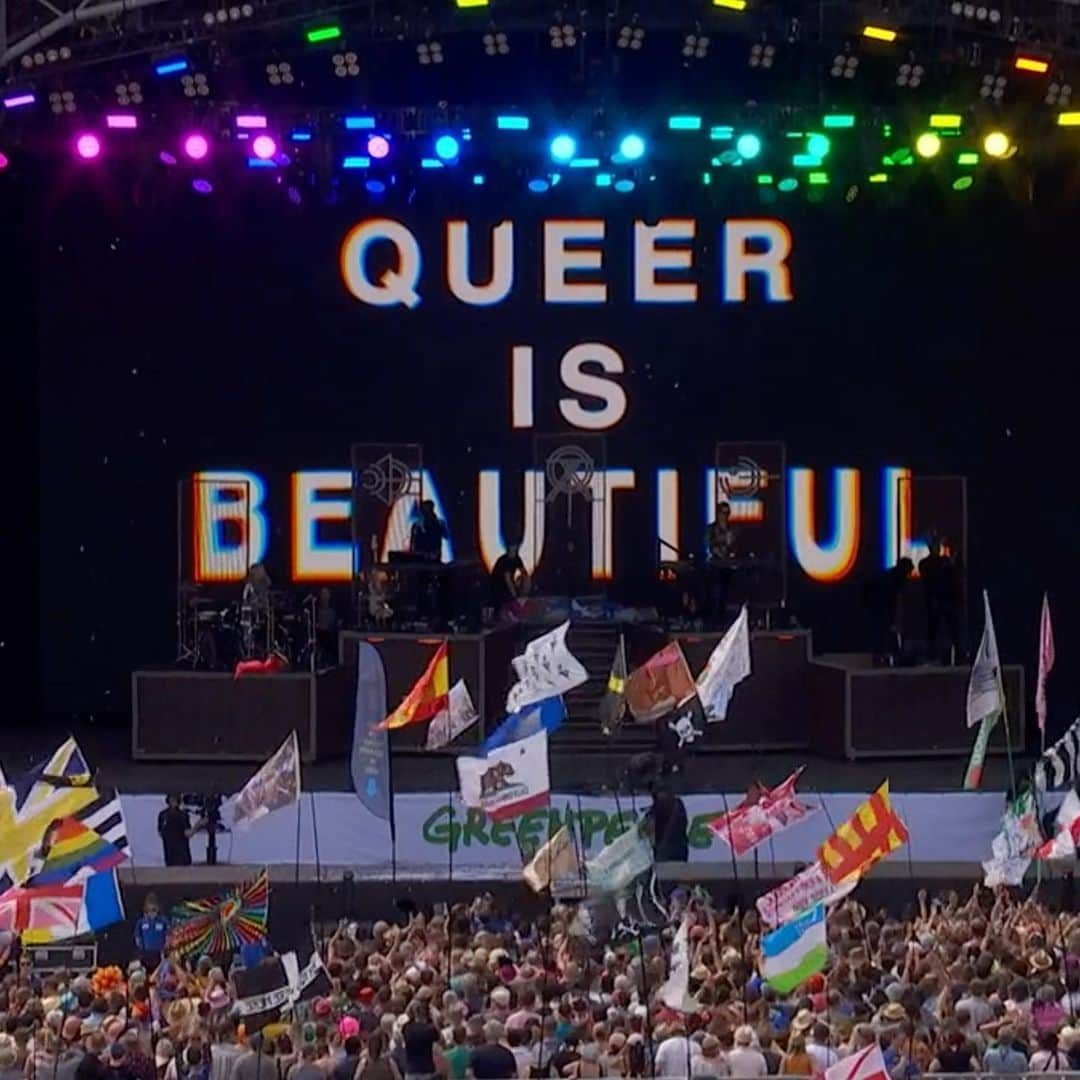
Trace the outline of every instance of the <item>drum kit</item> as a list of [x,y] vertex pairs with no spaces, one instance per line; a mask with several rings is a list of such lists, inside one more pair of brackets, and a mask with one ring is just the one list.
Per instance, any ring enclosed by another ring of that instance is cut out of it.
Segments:
[[267,603],[255,605],[240,599],[227,600],[218,590],[201,584],[185,582],[178,589],[176,665],[194,670],[220,671],[231,670],[239,660],[262,659],[273,653],[279,654],[294,668],[311,666],[316,655],[315,614],[315,598],[311,595],[300,600],[286,591],[271,591]]

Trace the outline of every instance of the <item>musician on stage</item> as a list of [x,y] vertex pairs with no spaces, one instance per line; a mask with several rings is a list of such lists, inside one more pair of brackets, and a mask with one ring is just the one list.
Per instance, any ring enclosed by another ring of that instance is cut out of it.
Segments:
[[438,517],[432,500],[423,500],[420,505],[419,518],[412,526],[410,537],[410,551],[414,556],[436,562],[441,562],[442,542],[446,535],[446,527]]
[[520,557],[518,543],[511,542],[504,553],[494,562],[489,577],[489,603],[497,620],[507,606],[523,596],[527,590],[528,580],[524,565]]
[[718,501],[716,508],[715,520],[706,529],[706,579],[707,591],[706,614],[713,619],[721,619],[725,617],[732,576],[730,561],[736,557],[736,531],[731,524],[731,507],[728,501]]

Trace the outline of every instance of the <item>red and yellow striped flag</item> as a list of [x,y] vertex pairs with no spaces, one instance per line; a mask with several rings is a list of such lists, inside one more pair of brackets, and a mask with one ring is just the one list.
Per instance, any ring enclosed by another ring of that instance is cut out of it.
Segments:
[[863,875],[877,862],[906,843],[909,837],[905,826],[891,806],[887,779],[819,848],[818,856],[833,883],[840,884]]
[[400,704],[386,719],[376,726],[375,730],[394,730],[405,726],[430,720],[448,705],[449,685],[449,673],[447,644],[445,640],[440,643],[426,669]]

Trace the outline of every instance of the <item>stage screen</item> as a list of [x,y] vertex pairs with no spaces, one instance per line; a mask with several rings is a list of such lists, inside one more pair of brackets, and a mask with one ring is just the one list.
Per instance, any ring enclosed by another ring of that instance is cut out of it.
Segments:
[[[51,194],[42,215],[39,255],[42,655],[47,709],[124,708],[130,669],[172,660],[177,574],[237,597],[245,564],[263,557],[276,587],[305,591],[330,583],[343,614],[354,556],[348,520],[355,444],[416,447],[413,464],[391,457],[449,524],[444,557],[490,565],[508,537],[522,538],[526,561],[559,559],[544,446],[555,440],[590,453],[591,531],[576,588],[630,602],[653,599],[660,551],[701,552],[727,447],[770,446],[769,486],[740,495],[736,515],[766,520],[770,551],[784,551],[787,610],[815,632],[818,649],[867,648],[864,583],[920,544],[915,528],[968,534],[970,592],[991,587],[1003,612],[998,627],[1009,659],[1031,660],[1041,588],[1076,589],[1055,553],[1072,543],[1072,456],[1067,432],[1072,403],[1058,367],[1072,319],[1068,232],[1014,201],[940,198],[898,207],[832,198],[820,206],[656,185],[643,194],[476,191],[424,179],[377,202],[358,195],[295,205],[259,182],[212,195],[135,202],[112,195],[103,179]],[[942,496],[963,485],[941,482],[930,506],[918,507],[919,477],[967,477],[967,508]],[[411,505],[403,499],[380,546],[406,536]]]

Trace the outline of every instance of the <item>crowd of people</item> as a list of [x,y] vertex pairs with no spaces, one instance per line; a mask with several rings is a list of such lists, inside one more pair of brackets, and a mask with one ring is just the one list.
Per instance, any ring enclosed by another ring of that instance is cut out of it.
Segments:
[[[0,986],[0,1080],[468,1080],[527,1078],[812,1076],[877,1041],[892,1080],[911,1080],[926,1073],[1050,1073],[1080,1070],[1080,916],[1053,913],[1043,904],[977,888],[965,900],[953,894],[931,900],[921,891],[904,918],[847,900],[829,912],[829,965],[791,993],[781,996],[759,975],[761,931],[756,912],[717,911],[702,893],[677,892],[670,897],[670,924],[595,946],[575,934],[572,905],[554,904],[542,919],[504,912],[489,894],[434,914],[413,913],[393,921],[341,923],[322,942],[330,993],[298,1004],[258,1030],[246,1030],[228,967],[261,962],[259,948],[230,958],[161,956],[163,919],[151,900],[137,930],[131,965],[83,974],[34,972],[29,952],[13,958]],[[664,1003],[675,931],[688,919],[690,997],[679,1012]]]

